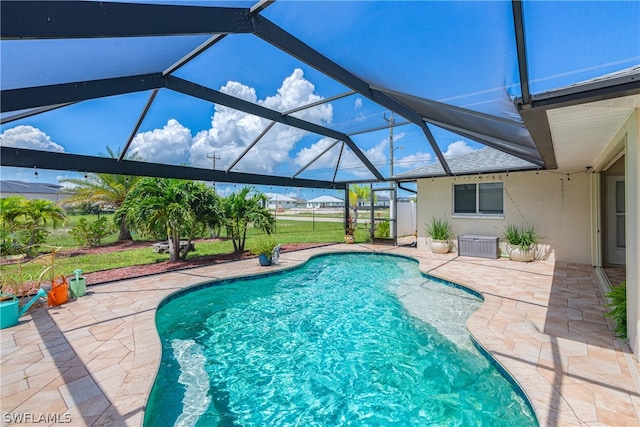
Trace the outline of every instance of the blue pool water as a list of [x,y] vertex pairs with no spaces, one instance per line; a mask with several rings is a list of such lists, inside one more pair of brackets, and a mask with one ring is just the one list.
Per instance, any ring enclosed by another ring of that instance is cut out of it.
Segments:
[[156,320],[163,347],[162,362],[146,409],[145,426],[266,426],[327,426],[350,425],[384,426],[453,425],[520,426],[537,425],[535,417],[516,386],[502,375],[474,346],[465,327],[466,319],[482,304],[479,298],[461,289],[431,280],[419,272],[416,261],[393,256],[374,254],[336,254],[313,258],[300,268],[273,275],[214,283],[170,298],[159,308]]

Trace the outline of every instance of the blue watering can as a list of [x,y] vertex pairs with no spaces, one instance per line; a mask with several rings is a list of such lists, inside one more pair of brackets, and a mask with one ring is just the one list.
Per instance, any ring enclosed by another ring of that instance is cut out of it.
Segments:
[[[44,289],[40,288],[35,296],[20,309],[19,308],[19,299],[14,295],[8,295],[13,298],[0,302],[0,329],[8,328],[17,324],[18,322],[18,318],[24,314],[39,298],[47,298],[47,293]],[[7,297],[7,294],[3,295]]]

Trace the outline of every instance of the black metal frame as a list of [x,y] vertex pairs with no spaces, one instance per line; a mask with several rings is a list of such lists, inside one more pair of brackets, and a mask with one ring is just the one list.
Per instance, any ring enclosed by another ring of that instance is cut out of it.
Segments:
[[325,181],[275,176],[267,176],[247,173],[231,172],[201,168],[188,167],[130,160],[123,160],[58,152],[50,152],[2,146],[0,152],[3,166],[34,168],[53,170],[102,173],[133,176],[144,176],[220,182],[228,182],[242,184],[256,184],[289,187],[297,187],[340,190],[346,187],[346,183],[333,183]]
[[[238,173],[230,171],[247,153],[248,149],[225,171],[207,171],[206,179],[214,178],[220,182],[246,182],[251,178],[257,184],[279,185],[275,181],[291,186],[322,186],[326,188],[345,185],[335,181],[345,144],[379,182],[386,180],[347,134],[290,116],[291,112],[278,112],[176,77],[174,72],[229,34],[251,33],[290,55],[295,57],[349,88],[353,91],[320,102],[324,102],[357,93],[388,109],[421,128],[427,141],[447,175],[453,175],[427,123],[433,124],[535,164],[542,169],[556,167],[555,158],[546,110],[587,101],[640,92],[638,75],[605,80],[595,83],[532,96],[529,91],[524,21],[521,0],[511,0],[522,97],[514,101],[524,123],[513,121],[373,86],[259,14],[274,1],[262,0],[250,8],[238,8],[79,1],[23,1],[3,0],[0,4],[0,36],[2,40],[165,36],[186,35],[211,35],[208,39],[172,65],[155,73],[5,90],[0,91],[0,112],[18,112],[2,118],[2,124],[81,101],[134,92],[151,91],[151,95],[133,130],[117,163],[131,164],[124,160],[127,149],[160,88],[172,90],[320,135],[326,136],[342,142],[341,153],[332,181],[300,180],[297,175],[317,160],[319,156],[290,178]],[[42,152],[37,155],[29,150],[8,151],[3,147],[1,165],[50,168],[64,164],[72,170],[80,158],[88,161],[84,165],[89,172],[120,169],[114,166],[102,167],[99,162],[112,163],[110,159],[61,153]],[[204,170],[183,166],[172,166],[143,163],[144,167],[134,170],[139,175],[142,170],[153,176],[164,176],[169,168],[172,176],[203,176]],[[75,161],[62,161],[60,156],[69,156]],[[179,172],[173,168],[190,169],[194,172]],[[123,168],[122,173],[132,173],[134,169]],[[37,163],[27,165],[26,158]]]

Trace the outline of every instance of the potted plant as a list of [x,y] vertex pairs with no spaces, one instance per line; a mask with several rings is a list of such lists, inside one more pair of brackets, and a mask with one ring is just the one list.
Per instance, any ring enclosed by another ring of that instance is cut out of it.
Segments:
[[258,259],[261,266],[268,266],[272,264],[272,257],[273,251],[277,245],[273,240],[269,239],[259,239],[252,251],[253,254],[258,256]]
[[534,231],[534,226],[529,227],[523,226],[519,227],[514,225],[508,225],[505,231],[504,237],[508,244],[507,251],[510,258],[515,261],[524,262],[528,262],[533,260],[535,253],[535,249],[538,242],[538,238]]
[[451,226],[446,219],[439,219],[434,217],[427,225],[425,229],[427,236],[431,237],[430,247],[433,253],[443,254],[449,252],[451,248],[451,243],[453,236]]
[[355,225],[353,217],[349,216],[348,216],[345,221],[345,231],[344,242],[349,244],[353,244],[355,241],[354,235],[355,231]]

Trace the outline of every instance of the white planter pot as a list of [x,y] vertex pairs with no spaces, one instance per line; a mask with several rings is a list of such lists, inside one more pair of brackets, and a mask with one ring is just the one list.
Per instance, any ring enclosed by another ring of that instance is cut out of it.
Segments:
[[431,240],[430,245],[431,250],[433,253],[440,254],[448,253],[450,250],[450,242],[445,240]]
[[508,251],[511,260],[521,262],[529,262],[533,260],[534,256],[534,249],[532,248],[523,249],[518,246],[514,246],[510,245]]

